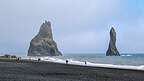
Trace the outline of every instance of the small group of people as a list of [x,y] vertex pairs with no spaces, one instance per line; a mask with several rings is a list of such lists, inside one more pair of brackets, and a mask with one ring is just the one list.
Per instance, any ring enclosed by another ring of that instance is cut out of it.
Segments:
[[[70,61],[66,60],[66,64],[68,64],[68,62]],[[86,64],[84,65],[87,65],[87,61],[83,62]]]
[[[70,63],[68,62],[70,61],[66,60],[66,64]],[[41,58],[38,58],[38,61],[41,61]],[[84,64],[87,65],[87,61],[85,61]],[[18,61],[20,60],[19,58]]]

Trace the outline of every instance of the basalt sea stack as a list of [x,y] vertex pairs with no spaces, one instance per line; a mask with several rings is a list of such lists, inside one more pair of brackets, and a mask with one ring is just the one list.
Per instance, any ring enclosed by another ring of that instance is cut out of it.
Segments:
[[120,55],[116,47],[116,33],[114,28],[112,27],[110,31],[110,40],[109,47],[106,53],[106,56],[120,56]]
[[58,50],[56,42],[53,40],[53,38],[51,26],[51,22],[47,21],[44,21],[46,22],[41,25],[39,33],[31,40],[30,45],[28,52],[28,56],[58,56],[62,55],[60,51]]

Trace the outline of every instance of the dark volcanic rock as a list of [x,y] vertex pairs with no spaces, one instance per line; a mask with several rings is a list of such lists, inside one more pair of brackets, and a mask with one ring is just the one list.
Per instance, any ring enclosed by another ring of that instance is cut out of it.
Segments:
[[120,55],[116,47],[116,33],[114,28],[112,27],[110,31],[110,40],[109,47],[106,53],[106,56],[120,56]]
[[41,25],[39,33],[31,40],[30,46],[28,52],[28,56],[57,56],[62,55],[60,51],[58,50],[56,42],[53,40],[53,38],[51,26],[51,22],[44,21],[46,22]]

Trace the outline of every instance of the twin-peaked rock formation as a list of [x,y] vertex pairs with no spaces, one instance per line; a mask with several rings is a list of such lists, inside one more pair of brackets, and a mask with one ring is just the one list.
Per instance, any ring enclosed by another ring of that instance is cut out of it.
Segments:
[[[44,21],[46,22],[41,25],[39,33],[31,40],[30,45],[28,52],[28,56],[60,56],[62,55],[60,51],[58,50],[56,42],[53,40],[53,36],[51,26],[51,22]],[[110,31],[110,40],[109,47],[106,53],[106,56],[120,56],[120,55],[116,47],[116,33],[114,28],[112,26],[112,29]]]
[[56,42],[53,40],[53,36],[51,26],[51,22],[44,21],[46,22],[41,25],[39,33],[31,40],[30,45],[28,52],[28,56],[58,56],[62,55],[60,51],[58,50]]

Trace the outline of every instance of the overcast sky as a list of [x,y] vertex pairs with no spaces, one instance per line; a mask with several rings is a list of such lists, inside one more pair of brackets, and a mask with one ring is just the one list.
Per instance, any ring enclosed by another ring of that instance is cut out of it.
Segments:
[[0,0],[0,53],[4,53],[19,54],[26,55],[31,40],[38,32],[41,24],[46,20],[50,21],[52,22],[52,26],[54,38],[57,43],[59,48],[62,53],[105,53],[107,49],[109,41],[109,31],[112,25],[116,30],[117,34],[117,47],[121,53],[140,53],[144,52],[144,0]]

